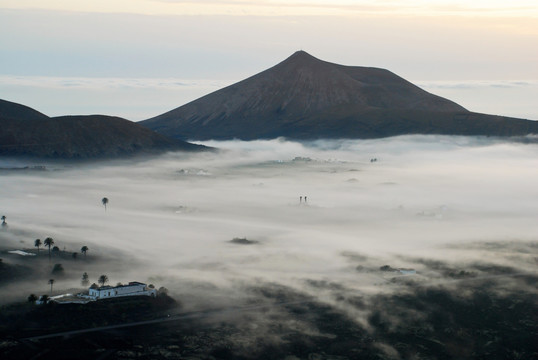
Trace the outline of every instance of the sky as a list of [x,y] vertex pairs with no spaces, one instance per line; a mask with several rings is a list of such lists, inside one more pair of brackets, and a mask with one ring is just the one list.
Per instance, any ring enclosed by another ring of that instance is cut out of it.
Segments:
[[61,1],[43,0],[0,0],[0,98],[25,104],[49,115],[104,113],[137,121],[152,117],[271,67],[301,49],[323,60],[348,65],[381,67],[388,69],[433,93],[447,97],[474,111],[537,119],[538,72],[538,8],[536,1],[435,1],[407,0],[401,1],[329,0],[263,0],[259,1],[225,0],[182,1],[166,0]]

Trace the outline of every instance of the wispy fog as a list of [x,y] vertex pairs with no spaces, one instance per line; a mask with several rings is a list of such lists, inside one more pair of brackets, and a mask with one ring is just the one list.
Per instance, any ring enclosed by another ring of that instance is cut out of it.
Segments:
[[[62,250],[78,251],[83,244],[89,246],[88,257],[108,259],[88,271],[92,282],[105,272],[113,284],[130,280],[147,281],[168,287],[174,294],[190,294],[202,285],[227,290],[264,281],[302,289],[323,296],[318,284],[328,284],[363,293],[379,292],[383,277],[376,273],[356,271],[358,266],[377,270],[380,266],[407,267],[426,272],[427,261],[491,263],[513,267],[523,272],[536,272],[536,243],[538,234],[538,145],[479,138],[428,136],[403,136],[388,139],[361,141],[320,141],[304,144],[284,140],[209,142],[205,144],[221,148],[222,152],[191,155],[175,153],[145,160],[74,165],[46,164],[48,171],[26,170],[1,170],[0,182],[2,196],[1,213],[7,216],[8,227],[0,231],[2,242],[13,249],[32,248],[34,239],[51,236]],[[73,278],[59,283],[62,288],[78,287],[78,272]],[[4,168],[38,164],[1,161]],[[233,238],[252,240],[253,244],[229,243]],[[100,201],[105,196],[110,200],[106,212]],[[45,292],[49,286],[44,282],[35,292]]]

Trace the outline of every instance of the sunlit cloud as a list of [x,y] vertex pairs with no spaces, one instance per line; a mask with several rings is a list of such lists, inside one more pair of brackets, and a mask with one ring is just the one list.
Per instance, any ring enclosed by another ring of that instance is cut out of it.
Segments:
[[2,2],[1,8],[24,9],[44,9],[70,11],[116,13],[132,13],[154,15],[218,15],[251,16],[341,16],[390,14],[401,15],[444,15],[515,17],[538,17],[538,7],[535,1],[521,0],[508,2],[504,1],[484,1],[440,0],[436,1],[414,0],[400,1],[330,0],[296,0],[292,1],[272,0],[247,1],[243,0],[206,0],[202,1],[166,0],[117,0],[113,1],[99,0],[90,1],[74,0],[68,2],[57,0],[10,0]]

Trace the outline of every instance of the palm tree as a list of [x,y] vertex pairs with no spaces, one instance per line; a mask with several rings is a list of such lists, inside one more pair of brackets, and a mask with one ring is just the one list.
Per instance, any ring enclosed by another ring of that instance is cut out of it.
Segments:
[[86,287],[87,285],[88,287],[89,281],[89,277],[87,273],[85,272],[82,276],[81,285]]
[[51,288],[51,293],[52,295],[53,285],[55,281],[54,279],[49,279],[48,284],[50,284]]
[[36,239],[34,243],[34,246],[38,248],[38,254],[40,250],[40,248],[41,244],[42,246],[42,241],[40,239]]
[[98,280],[98,283],[102,285],[100,286],[104,286],[106,282],[108,282],[109,279],[108,279],[107,275],[101,275]]
[[81,248],[81,252],[85,255],[84,256],[86,259],[86,252],[90,249],[86,246],[84,246]]
[[2,224],[4,227],[7,223],[6,222],[7,217],[4,215],[3,214],[1,218],[2,222]]
[[109,201],[107,197],[103,197],[105,198],[102,198],[102,204],[104,205],[105,209],[106,212],[106,208]]
[[54,243],[54,241],[51,237],[47,237],[44,241],[44,245],[49,247],[49,260],[50,262],[51,254],[51,247]]

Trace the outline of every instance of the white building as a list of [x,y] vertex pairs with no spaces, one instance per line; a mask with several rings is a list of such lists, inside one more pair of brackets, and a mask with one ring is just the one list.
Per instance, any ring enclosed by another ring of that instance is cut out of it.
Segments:
[[40,296],[35,303],[39,305],[51,302],[62,304],[73,303],[83,304],[102,299],[129,296],[147,296],[156,297],[157,293],[156,289],[147,287],[146,284],[138,282],[130,282],[126,285],[119,285],[114,287],[108,286],[97,287],[95,284],[90,287],[88,293],[80,293],[76,295],[70,294],[64,294],[43,298],[45,296]]
[[130,282],[126,285],[121,285],[113,287],[111,286],[94,287],[90,287],[88,295],[83,295],[81,296],[90,298],[94,300],[110,298],[126,296],[150,296],[155,297],[157,293],[157,290],[152,288],[148,288],[146,284],[138,282]]

